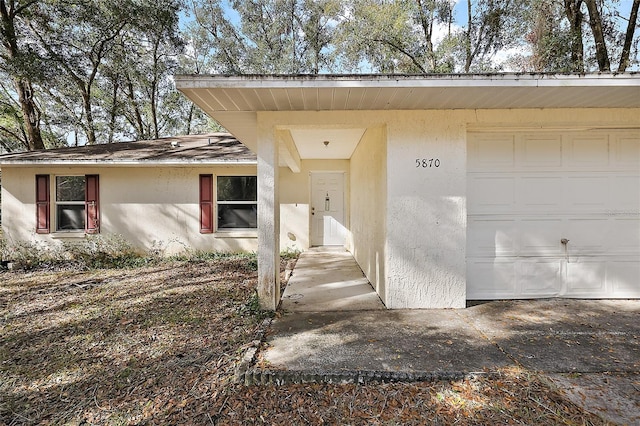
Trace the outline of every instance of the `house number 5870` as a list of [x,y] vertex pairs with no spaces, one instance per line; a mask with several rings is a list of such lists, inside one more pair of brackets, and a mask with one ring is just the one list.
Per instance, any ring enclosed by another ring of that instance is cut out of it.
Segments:
[[417,159],[415,160],[416,164],[416,168],[431,168],[435,167],[436,168],[440,167],[440,160],[437,158],[432,158],[430,159]]

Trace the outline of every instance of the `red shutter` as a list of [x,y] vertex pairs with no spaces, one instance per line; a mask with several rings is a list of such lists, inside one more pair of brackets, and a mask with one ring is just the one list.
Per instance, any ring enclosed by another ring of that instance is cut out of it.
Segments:
[[96,234],[100,232],[100,221],[99,198],[99,175],[85,175],[85,232],[89,234]]
[[41,234],[45,234],[50,233],[50,179],[49,175],[36,175],[36,233]]
[[200,211],[200,233],[214,233],[213,194],[213,177],[211,174],[205,175],[200,175],[200,191],[199,195]]

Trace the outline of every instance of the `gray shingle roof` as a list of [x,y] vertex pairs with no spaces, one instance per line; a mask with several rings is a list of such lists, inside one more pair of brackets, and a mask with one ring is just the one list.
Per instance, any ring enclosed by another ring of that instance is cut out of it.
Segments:
[[0,155],[0,165],[37,164],[93,164],[97,163],[110,164],[180,164],[199,163],[206,164],[229,163],[256,164],[256,155],[229,133],[213,133],[211,134],[180,136],[149,140],[64,148],[28,152],[14,153]]

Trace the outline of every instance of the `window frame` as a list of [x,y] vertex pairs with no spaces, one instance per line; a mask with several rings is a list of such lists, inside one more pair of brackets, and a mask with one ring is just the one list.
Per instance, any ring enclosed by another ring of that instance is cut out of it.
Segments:
[[[258,200],[257,189],[258,179],[257,175],[245,174],[238,175],[222,174],[215,174],[214,190],[215,210],[215,225],[216,233],[227,233],[239,231],[257,231]],[[219,178],[255,178],[256,182],[256,190],[254,196],[254,200],[248,200],[236,201],[232,200],[228,201],[220,201],[218,198]],[[253,227],[220,227],[219,213],[221,205],[251,205],[255,206],[256,216],[256,225]]]
[[[66,174],[62,175],[53,175],[53,196],[51,200],[53,203],[54,229],[54,233],[85,233],[87,228],[86,194],[87,182],[87,178],[85,174]],[[82,201],[58,201],[58,178],[64,178],[66,177],[82,177],[84,180],[84,187],[83,191],[84,195]],[[75,206],[80,205],[82,206],[82,213],[83,227],[81,228],[67,229],[59,229],[59,215],[58,206],[60,205],[71,205]]]

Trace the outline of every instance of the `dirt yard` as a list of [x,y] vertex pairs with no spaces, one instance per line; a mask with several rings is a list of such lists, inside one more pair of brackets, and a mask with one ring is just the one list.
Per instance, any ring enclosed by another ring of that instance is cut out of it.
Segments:
[[66,271],[0,272],[0,424],[136,425],[141,424],[291,424],[395,425],[400,424],[558,424],[577,425],[606,424],[600,419],[571,404],[536,376],[522,371],[507,371],[498,379],[479,378],[453,382],[363,385],[294,385],[278,387],[245,387],[232,383],[235,364],[253,339],[264,314],[257,310],[253,295],[256,283],[255,264],[247,259],[234,257],[210,261],[165,263],[157,266],[132,269],[110,269],[85,272]]

